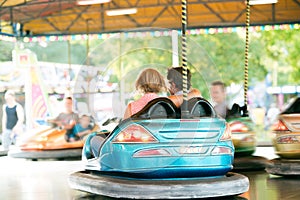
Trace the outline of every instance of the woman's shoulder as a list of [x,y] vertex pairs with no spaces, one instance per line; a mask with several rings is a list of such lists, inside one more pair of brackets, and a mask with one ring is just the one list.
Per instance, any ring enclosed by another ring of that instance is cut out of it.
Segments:
[[138,112],[140,110],[149,102],[154,99],[159,97],[159,95],[155,93],[148,93],[144,95],[139,99],[135,101],[130,103],[129,106],[130,104],[132,114],[134,114]]
[[159,95],[155,93],[147,93],[141,97],[144,98],[149,99],[147,98],[151,99],[159,97]]
[[155,93],[147,93],[145,94],[135,101],[131,102],[132,105],[137,104],[138,104],[151,101],[151,100],[159,97],[159,95]]

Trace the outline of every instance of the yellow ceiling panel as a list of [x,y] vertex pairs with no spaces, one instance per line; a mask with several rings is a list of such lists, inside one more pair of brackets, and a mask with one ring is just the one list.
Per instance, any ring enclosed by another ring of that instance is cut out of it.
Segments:
[[33,0],[0,0],[0,3],[1,7],[5,7],[14,6],[21,4],[23,4],[31,1]]
[[[95,32],[125,31],[129,29],[153,27],[181,29],[181,0],[161,0],[157,1],[149,0],[113,0],[109,3],[87,6],[78,6],[74,0],[0,0],[0,19],[3,21],[21,24],[24,31],[30,32],[32,35],[37,34],[58,34],[85,33],[86,31]],[[189,0],[187,5],[188,21],[188,27],[235,26],[241,26],[245,25],[245,15],[246,9],[245,0]],[[269,24],[292,23],[300,23],[300,0],[280,0],[275,4],[251,6],[250,24]],[[132,15],[110,16],[105,15],[107,10],[118,9],[129,9],[127,8],[137,8],[137,13]],[[9,5],[15,5],[11,7],[6,7]]]

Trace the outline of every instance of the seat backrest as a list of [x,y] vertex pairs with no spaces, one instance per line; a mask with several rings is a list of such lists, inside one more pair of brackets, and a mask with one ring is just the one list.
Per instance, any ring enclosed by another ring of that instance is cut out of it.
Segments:
[[160,97],[152,100],[140,111],[132,116],[131,117],[131,118],[146,119],[165,118],[175,118],[178,116],[178,112],[176,107],[172,101],[168,98],[164,97]]
[[188,107],[190,114],[192,118],[212,117],[216,117],[217,116],[215,111],[212,105],[205,99],[201,97],[195,97],[188,100]]
[[281,113],[283,114],[291,114],[300,113],[300,99],[298,96],[298,98],[294,100],[292,104],[286,109]]
[[227,109],[226,114],[226,119],[235,118],[244,117],[248,117],[248,112],[247,107],[246,105],[242,106],[238,105],[240,104],[235,103],[233,104],[231,109]]

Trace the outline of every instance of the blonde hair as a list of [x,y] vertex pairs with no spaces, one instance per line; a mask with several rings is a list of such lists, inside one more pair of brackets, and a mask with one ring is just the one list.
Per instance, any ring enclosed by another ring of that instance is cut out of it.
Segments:
[[167,91],[167,89],[165,81],[163,76],[156,70],[152,68],[148,68],[144,70],[143,70],[138,77],[135,84],[136,90],[137,90],[143,93],[152,93],[150,92],[157,93]]

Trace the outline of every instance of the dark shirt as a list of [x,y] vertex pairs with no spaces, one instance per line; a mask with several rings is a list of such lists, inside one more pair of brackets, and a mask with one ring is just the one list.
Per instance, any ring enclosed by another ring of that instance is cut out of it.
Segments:
[[6,129],[12,130],[18,121],[17,110],[16,112],[17,105],[15,105],[15,106],[11,108],[7,106],[6,105],[6,110],[5,108],[7,118],[6,125]]

